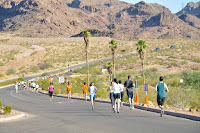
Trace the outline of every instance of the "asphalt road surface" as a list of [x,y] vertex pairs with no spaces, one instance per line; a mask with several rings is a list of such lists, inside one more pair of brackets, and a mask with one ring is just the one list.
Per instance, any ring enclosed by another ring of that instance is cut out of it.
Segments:
[[19,90],[19,94],[15,94],[14,86],[12,87],[8,87],[0,90],[0,99],[4,105],[11,105],[14,109],[25,112],[27,115],[27,117],[17,120],[10,122],[0,123],[0,133],[65,133],[200,133],[200,123],[195,121],[165,115],[161,118],[158,113],[149,112],[137,109],[133,110],[129,110],[128,107],[121,107],[119,114],[113,113],[110,104],[102,103],[95,103],[95,110],[91,111],[90,102],[87,102],[79,100],[69,100],[66,98],[58,97],[54,97],[54,99],[51,103],[48,96],[43,94],[38,94],[34,93],[29,90]]

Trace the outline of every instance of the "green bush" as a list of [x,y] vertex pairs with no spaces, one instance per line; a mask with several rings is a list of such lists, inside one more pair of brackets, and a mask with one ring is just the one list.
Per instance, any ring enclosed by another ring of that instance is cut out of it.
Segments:
[[184,83],[182,83],[186,86],[191,86],[192,89],[195,89],[200,90],[200,72],[193,71],[189,70],[184,71],[182,72]]
[[41,71],[42,70],[48,69],[52,67],[52,65],[48,63],[46,63],[41,66],[40,67]]
[[30,68],[30,71],[34,73],[38,72],[40,68],[38,66],[34,66]]
[[4,74],[0,73],[0,78],[4,76]]
[[8,69],[6,73],[8,75],[14,74],[15,73],[15,69],[13,68],[9,69]]
[[43,89],[41,90],[45,90],[48,91],[48,87],[50,84],[50,79],[49,78],[47,79],[39,79],[38,82],[39,86]]
[[46,72],[41,75],[43,76],[51,76],[49,75],[51,74]]
[[12,106],[5,106],[3,109],[5,114],[11,113],[12,109]]
[[25,81],[25,79],[21,77],[17,80],[20,81]]
[[35,52],[31,53],[31,57],[32,56],[38,53],[37,51],[33,51]]

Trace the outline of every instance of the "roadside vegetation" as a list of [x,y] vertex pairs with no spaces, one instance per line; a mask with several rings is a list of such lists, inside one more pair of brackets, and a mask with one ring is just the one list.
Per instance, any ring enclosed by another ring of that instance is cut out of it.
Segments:
[[0,115],[4,114],[8,114],[12,112],[12,106],[7,106],[3,107],[0,99]]

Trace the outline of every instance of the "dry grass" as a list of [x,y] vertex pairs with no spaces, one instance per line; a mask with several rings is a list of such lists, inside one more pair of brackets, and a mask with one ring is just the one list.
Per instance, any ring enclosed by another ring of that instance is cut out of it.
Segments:
[[[82,62],[85,62],[85,46],[83,38],[36,38],[18,37],[7,34],[0,34],[0,47],[4,49],[0,52],[0,69],[1,73],[5,76],[1,76],[0,79],[9,78],[5,74],[8,69],[15,68],[16,72],[15,76],[24,73],[28,74],[32,73],[30,69],[34,66],[39,66],[45,62],[50,64],[54,67],[48,69],[55,69],[65,67],[68,65],[75,64]],[[146,62],[146,67],[148,68],[165,65],[170,66],[172,72],[179,68],[187,69],[186,68],[198,70],[200,69],[199,66],[194,65],[182,62],[176,62],[170,59],[164,60],[155,57],[160,56],[165,56],[175,58],[190,60],[199,60],[200,40],[174,40],[170,39],[166,40],[160,39],[150,39],[145,41],[148,46],[147,50],[153,50],[157,47],[161,47],[161,51],[155,52],[147,55]],[[92,37],[91,40],[89,58],[93,60],[98,58],[109,57],[111,56],[111,51],[108,44],[111,39],[112,38]],[[128,53],[135,52],[137,40],[129,41],[124,41],[118,40],[119,46],[117,50],[117,55],[122,55]],[[140,69],[140,60],[138,56],[135,56],[128,59],[118,66],[119,69],[125,71],[131,69],[135,70]],[[40,51],[30,56],[23,58],[16,58],[21,54],[33,51],[29,44],[34,44],[39,45],[47,49],[44,51]],[[177,48],[182,45],[182,48],[178,49],[171,49],[162,51],[162,49],[168,48],[172,45],[175,45]],[[38,70],[39,73],[44,70]],[[13,74],[9,76],[14,76]]]

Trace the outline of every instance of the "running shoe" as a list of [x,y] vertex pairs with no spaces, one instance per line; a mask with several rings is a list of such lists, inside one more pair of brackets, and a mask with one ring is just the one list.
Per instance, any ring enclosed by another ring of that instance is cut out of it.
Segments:
[[132,110],[134,110],[134,107],[132,107]]

